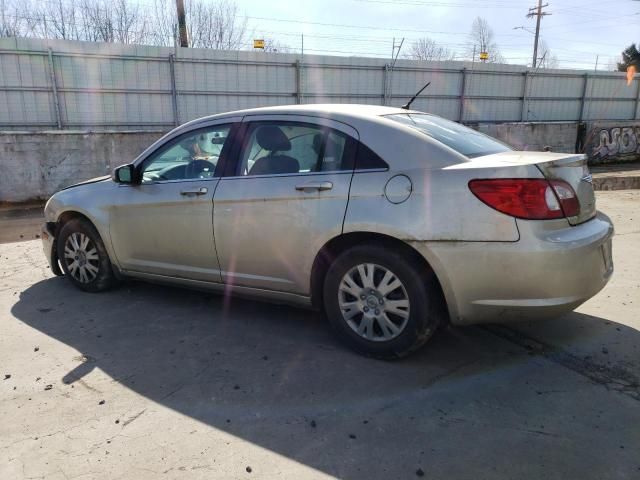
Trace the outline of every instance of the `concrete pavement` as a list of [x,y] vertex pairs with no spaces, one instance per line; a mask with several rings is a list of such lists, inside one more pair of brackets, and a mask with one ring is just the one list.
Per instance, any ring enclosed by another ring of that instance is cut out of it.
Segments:
[[11,205],[0,205],[0,243],[5,243],[36,239],[39,238],[41,228],[44,221],[43,211],[44,205],[40,203],[32,203],[34,204]]
[[0,478],[92,479],[219,478],[445,478],[454,479],[529,478],[634,479],[640,477],[640,311],[640,240],[639,191],[599,192],[599,207],[611,216],[616,224],[614,278],[603,292],[571,314],[555,321],[444,330],[420,353],[400,362],[382,362],[360,357],[343,348],[318,318],[304,310],[132,282],[109,293],[92,295],[77,291],[63,278],[52,278],[37,241],[0,244]]

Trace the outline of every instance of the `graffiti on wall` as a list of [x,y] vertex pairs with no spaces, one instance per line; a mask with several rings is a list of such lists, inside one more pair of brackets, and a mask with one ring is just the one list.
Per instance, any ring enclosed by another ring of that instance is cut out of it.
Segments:
[[628,159],[640,157],[640,125],[628,126],[603,128],[600,126],[595,126],[592,135],[592,143],[589,154],[590,158],[608,161],[622,159]]

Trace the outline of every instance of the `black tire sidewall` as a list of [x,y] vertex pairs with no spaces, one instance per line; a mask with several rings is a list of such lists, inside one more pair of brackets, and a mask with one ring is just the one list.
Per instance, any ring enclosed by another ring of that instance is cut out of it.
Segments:
[[[330,323],[341,339],[353,349],[363,354],[380,358],[390,359],[403,357],[422,346],[435,332],[441,320],[434,305],[434,295],[438,293],[432,287],[432,272],[416,266],[404,255],[392,249],[374,245],[368,246],[354,246],[339,255],[329,269],[325,278],[323,295],[326,314]],[[409,297],[410,305],[410,314],[405,328],[401,334],[389,341],[379,342],[364,339],[351,329],[343,317],[338,302],[338,289],[343,276],[355,266],[364,263],[373,263],[386,268],[395,274],[403,284]]]
[[[63,225],[57,239],[57,253],[65,276],[79,289],[89,292],[98,292],[106,290],[112,287],[114,283],[114,276],[110,260],[108,254],[99,234],[93,225],[85,220],[76,218],[70,220]],[[70,274],[64,254],[65,244],[69,236],[74,233],[82,233],[88,236],[97,249],[99,260],[98,273],[94,279],[88,283],[83,283],[78,281]]]

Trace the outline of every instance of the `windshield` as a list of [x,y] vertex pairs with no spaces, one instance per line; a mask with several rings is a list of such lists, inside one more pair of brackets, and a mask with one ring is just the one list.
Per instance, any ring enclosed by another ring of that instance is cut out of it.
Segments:
[[465,156],[471,158],[507,151],[514,150],[512,148],[501,142],[484,134],[462,125],[433,115],[408,113],[406,114],[392,114],[385,117],[412,127],[455,150]]

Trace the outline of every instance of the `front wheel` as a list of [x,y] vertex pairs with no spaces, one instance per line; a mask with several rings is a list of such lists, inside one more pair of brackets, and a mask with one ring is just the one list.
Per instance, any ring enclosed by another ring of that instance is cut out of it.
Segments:
[[400,252],[376,245],[365,245],[351,248],[340,254],[330,267],[324,283],[324,304],[330,322],[337,333],[350,347],[363,354],[386,359],[403,357],[421,347],[435,332],[441,321],[441,294],[433,273],[424,267],[420,267]]
[[94,226],[86,220],[74,218],[63,225],[57,238],[57,254],[65,274],[74,285],[82,290],[90,292],[98,292],[106,290],[112,287],[116,281],[108,255],[100,236]]

